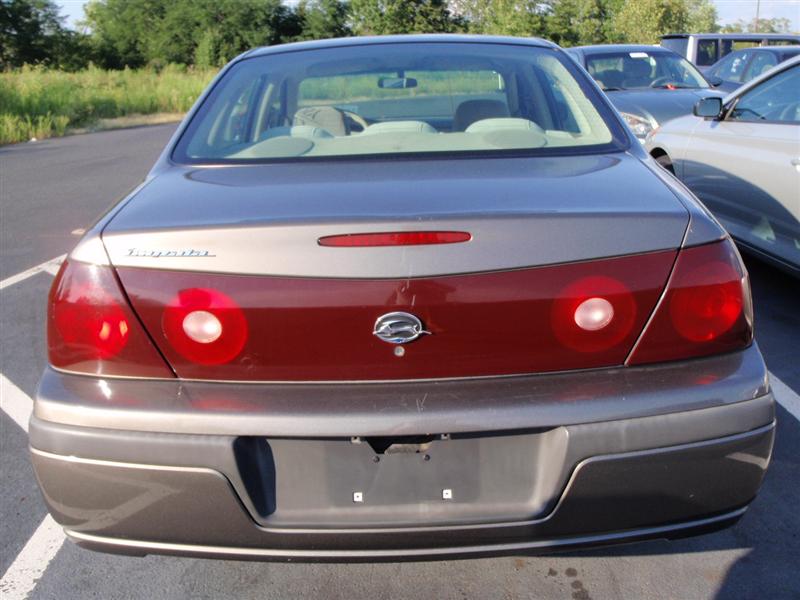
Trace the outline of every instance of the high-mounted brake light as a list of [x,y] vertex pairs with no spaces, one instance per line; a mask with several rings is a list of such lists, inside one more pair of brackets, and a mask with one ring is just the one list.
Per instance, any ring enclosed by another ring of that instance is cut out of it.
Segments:
[[750,288],[746,271],[732,242],[728,239],[719,242],[685,249],[680,252],[666,293],[627,364],[636,364],[683,359],[732,351],[746,347],[751,343],[753,335],[752,324],[753,320]]
[[412,232],[390,232],[347,234],[323,237],[318,240],[319,246],[332,247],[366,247],[399,246],[429,245],[458,243],[470,241],[472,237],[469,232],[449,231],[414,231]]
[[48,305],[48,351],[50,364],[58,368],[87,374],[145,377],[170,377],[174,376],[144,331],[121,290],[111,267],[88,264],[67,259],[62,266],[51,287]]

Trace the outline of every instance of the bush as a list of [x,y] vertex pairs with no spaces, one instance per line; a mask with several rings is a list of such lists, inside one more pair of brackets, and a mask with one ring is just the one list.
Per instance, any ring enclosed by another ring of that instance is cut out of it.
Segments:
[[88,126],[99,119],[119,117],[133,114],[182,113],[188,110],[216,72],[209,69],[190,69],[168,65],[159,71],[151,69],[108,71],[92,67],[82,71],[69,73],[37,67],[24,67],[16,71],[0,72],[0,144],[27,141],[33,137],[41,138],[64,134],[68,127]]

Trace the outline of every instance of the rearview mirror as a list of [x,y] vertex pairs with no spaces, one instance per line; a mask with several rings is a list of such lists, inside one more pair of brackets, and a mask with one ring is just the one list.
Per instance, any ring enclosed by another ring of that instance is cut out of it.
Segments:
[[378,80],[378,87],[382,89],[404,89],[417,87],[417,80],[413,78],[397,77],[383,77]]
[[722,110],[722,99],[718,97],[708,97],[700,100],[694,105],[693,112],[695,116],[706,118],[714,118],[719,117]]

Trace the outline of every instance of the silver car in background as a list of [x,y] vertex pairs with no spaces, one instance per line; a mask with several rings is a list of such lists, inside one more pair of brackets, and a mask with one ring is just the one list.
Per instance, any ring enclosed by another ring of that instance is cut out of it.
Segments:
[[779,65],[722,100],[707,97],[695,106],[695,115],[672,121],[654,132],[647,140],[646,147],[651,155],[687,185],[709,208],[739,243],[795,274],[800,273],[800,56]]

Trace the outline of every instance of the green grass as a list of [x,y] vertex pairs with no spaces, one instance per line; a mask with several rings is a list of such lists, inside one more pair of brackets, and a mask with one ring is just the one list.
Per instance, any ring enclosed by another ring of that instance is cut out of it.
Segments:
[[152,69],[109,71],[93,68],[74,73],[26,67],[20,70],[0,72],[0,144],[4,144],[62,135],[70,128],[90,126],[100,119],[108,119],[135,114],[182,113],[188,110],[215,73],[213,70],[195,70],[169,66],[158,72]]

